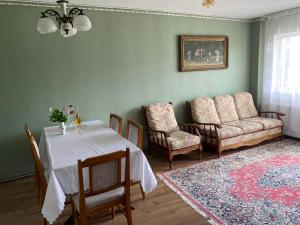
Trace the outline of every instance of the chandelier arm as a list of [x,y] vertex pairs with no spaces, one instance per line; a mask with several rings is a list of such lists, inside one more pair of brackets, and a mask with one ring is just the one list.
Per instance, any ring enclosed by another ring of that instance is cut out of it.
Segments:
[[69,11],[68,16],[68,17],[72,17],[72,19],[75,15],[79,14],[77,15],[84,15],[83,10],[84,9],[77,8],[73,8]]
[[61,18],[60,14],[56,11],[52,9],[49,9],[43,12],[41,12],[42,16],[42,17],[46,17],[48,14],[48,16],[52,16],[56,18],[57,21],[61,20]]

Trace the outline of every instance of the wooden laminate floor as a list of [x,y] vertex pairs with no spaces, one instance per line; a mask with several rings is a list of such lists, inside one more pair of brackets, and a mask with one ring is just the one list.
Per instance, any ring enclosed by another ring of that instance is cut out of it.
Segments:
[[[158,178],[158,187],[152,192],[146,195],[146,199],[143,201],[138,187],[134,186],[131,191],[132,205],[135,209],[132,213],[134,225],[208,225],[207,219],[204,218],[184,202]],[[34,225],[43,224],[41,213],[41,206],[37,201],[33,177],[28,177],[0,184],[0,225]],[[155,174],[162,171],[168,171],[168,164],[165,156],[160,153],[154,153],[150,156],[146,156]],[[103,222],[103,217],[99,218],[95,218],[90,221],[90,224],[101,225],[117,225],[126,224],[126,220],[122,213],[117,211],[115,219],[105,220]],[[187,155],[177,156],[174,159],[174,169],[194,164],[199,162],[195,153]],[[66,206],[64,211],[53,225],[63,225],[71,214],[71,206]],[[204,154],[201,161],[216,158],[217,154],[213,152]],[[227,154],[234,152],[230,150]]]

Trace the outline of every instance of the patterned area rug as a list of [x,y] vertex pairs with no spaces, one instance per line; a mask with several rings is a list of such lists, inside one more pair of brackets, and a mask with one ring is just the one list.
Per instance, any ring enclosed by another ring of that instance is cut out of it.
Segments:
[[225,225],[259,225],[263,224],[282,225],[300,225],[300,141],[286,140],[285,141],[268,144],[257,147],[217,159],[197,164],[193,166],[172,171],[158,174],[161,179],[186,202],[200,214],[209,218],[210,224]]

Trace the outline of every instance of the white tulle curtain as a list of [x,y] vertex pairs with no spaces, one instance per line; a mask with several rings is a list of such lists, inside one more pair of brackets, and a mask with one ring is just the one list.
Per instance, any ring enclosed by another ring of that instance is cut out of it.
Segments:
[[285,134],[300,138],[300,9],[295,9],[270,16],[266,22],[265,31],[265,48],[264,71],[263,85],[262,108],[263,111],[277,111],[285,113],[286,117],[284,118],[285,126]]

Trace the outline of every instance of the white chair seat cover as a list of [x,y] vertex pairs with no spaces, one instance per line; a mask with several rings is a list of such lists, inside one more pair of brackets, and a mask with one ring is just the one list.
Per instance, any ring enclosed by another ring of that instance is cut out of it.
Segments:
[[[86,208],[92,208],[108,202],[118,199],[122,198],[123,195],[124,197],[124,187],[120,187],[111,191],[100,194],[95,196],[87,197],[85,199]],[[80,212],[79,201],[79,193],[72,195],[72,198],[76,207],[78,212]]]

